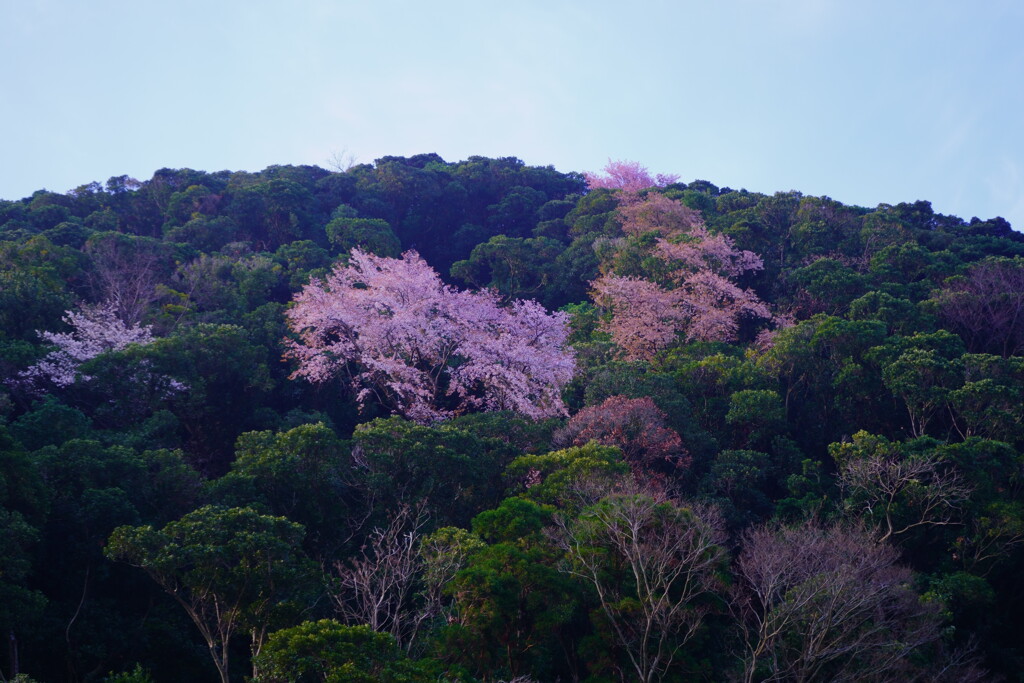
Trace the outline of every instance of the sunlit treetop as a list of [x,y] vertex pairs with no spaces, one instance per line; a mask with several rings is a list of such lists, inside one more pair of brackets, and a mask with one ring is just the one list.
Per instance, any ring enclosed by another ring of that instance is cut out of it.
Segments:
[[663,187],[678,181],[678,175],[658,174],[652,177],[646,168],[637,162],[620,160],[615,161],[609,160],[608,164],[603,169],[603,176],[585,172],[584,176],[591,190],[599,189],[622,190],[624,194],[633,195],[645,189],[656,187]]

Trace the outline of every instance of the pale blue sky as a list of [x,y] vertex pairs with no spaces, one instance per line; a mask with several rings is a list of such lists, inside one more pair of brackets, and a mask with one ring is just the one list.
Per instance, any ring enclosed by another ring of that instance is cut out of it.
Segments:
[[1017,0],[877,0],[561,1],[222,1],[0,0],[0,198],[18,199],[40,188],[61,192],[122,173],[147,180],[158,167],[256,171],[270,164],[327,164],[333,155],[348,154],[365,163],[381,156],[435,152],[451,162],[473,155],[511,156],[564,171],[599,170],[609,158],[637,160],[656,171],[767,193],[793,189],[865,206],[927,199],[941,212],[969,218],[1002,215],[1024,230],[1024,3]]

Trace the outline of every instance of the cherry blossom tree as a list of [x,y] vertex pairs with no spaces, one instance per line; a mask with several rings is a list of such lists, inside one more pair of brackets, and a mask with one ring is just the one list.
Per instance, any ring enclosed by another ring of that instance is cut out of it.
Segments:
[[286,341],[286,356],[299,363],[293,376],[320,383],[343,375],[355,391],[360,406],[372,400],[423,424],[469,410],[512,410],[534,418],[565,414],[560,392],[573,375],[575,364],[572,351],[566,347],[567,315],[550,312],[534,301],[514,301],[502,307],[498,296],[490,291],[462,292],[443,284],[436,272],[414,252],[407,252],[399,259],[375,256],[353,249],[348,266],[338,266],[324,280],[310,283],[295,298],[295,305],[287,312],[288,324],[298,338]]
[[641,278],[606,275],[592,283],[595,300],[601,305],[612,310],[613,318],[602,322],[601,327],[610,334],[614,342],[629,359],[650,360],[659,349],[666,347],[676,339],[678,331],[686,326],[687,319],[680,303],[678,294],[665,289],[653,282]]
[[652,192],[645,196],[642,201],[621,204],[617,209],[623,232],[628,235],[637,236],[653,231],[664,237],[686,233],[698,227],[703,227],[703,220],[699,212],[660,193]]
[[642,190],[654,187],[662,187],[678,181],[678,176],[661,174],[652,177],[644,166],[636,162],[620,160],[614,161],[610,160],[603,170],[605,175],[586,173],[584,175],[590,189],[602,189],[621,190],[626,198],[633,198]]
[[752,290],[740,288],[732,279],[763,269],[763,261],[755,253],[737,248],[730,237],[709,232],[697,214],[680,203],[656,192],[619,207],[624,231],[636,237],[651,232],[659,234],[653,255],[662,264],[665,286],[642,278],[618,276],[608,272],[592,284],[596,301],[613,313],[602,325],[628,358],[646,360],[673,342],[679,334],[692,341],[733,341],[736,337],[740,322],[744,317],[771,318],[771,312]]
[[693,271],[709,271],[729,277],[737,277],[745,273],[763,270],[763,261],[755,252],[737,249],[733,240],[728,236],[710,233],[702,222],[691,226],[681,232],[669,231],[668,237],[680,236],[678,240],[672,241],[665,239],[658,240],[657,254],[678,268]]
[[146,345],[154,340],[150,327],[124,323],[118,316],[114,304],[84,306],[78,311],[67,311],[63,319],[72,328],[68,333],[39,332],[40,337],[57,348],[20,374],[20,378],[34,393],[41,393],[47,385],[63,388],[69,386],[79,380],[86,380],[90,377],[80,374],[79,366],[105,352],[119,351],[131,344]]
[[728,279],[709,270],[703,269],[680,277],[679,285],[674,289],[666,289],[646,279],[604,275],[592,284],[597,302],[612,310],[612,317],[601,324],[628,358],[648,360],[658,351],[669,346],[681,332],[688,341],[730,341],[735,339],[741,319],[745,317],[771,318],[769,308],[751,291],[740,288]]

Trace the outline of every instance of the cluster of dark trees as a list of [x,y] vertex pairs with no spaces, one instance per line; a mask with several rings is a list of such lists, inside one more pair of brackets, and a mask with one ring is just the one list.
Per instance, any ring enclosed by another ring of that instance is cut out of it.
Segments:
[[[337,173],[314,167],[274,166],[257,173],[163,169],[143,183],[124,176],[59,194],[42,190],[20,201],[0,201],[0,558],[0,681],[168,681],[705,680],[1017,680],[1024,671],[1024,333],[1024,237],[1002,219],[968,221],[935,213],[926,201],[867,209],[793,191],[768,195],[664,178],[641,190],[502,158],[450,162],[428,155],[384,158]],[[494,291],[502,302],[528,298],[567,314],[575,374],[562,391],[566,415],[542,418],[444,405],[447,421],[417,421],[348,381],[361,369],[343,357],[337,376],[312,382],[285,353],[293,297],[349,260],[352,250],[394,260],[412,249],[453,288]],[[712,319],[727,284],[756,304],[759,315],[730,314],[728,334],[672,332],[694,310]],[[624,322],[669,331],[638,353],[628,348]],[[746,265],[719,269],[714,291],[699,288],[723,253]],[[597,281],[618,286],[615,302],[594,294]],[[699,263],[685,273],[664,254]],[[659,297],[672,295],[674,310],[659,314]]]

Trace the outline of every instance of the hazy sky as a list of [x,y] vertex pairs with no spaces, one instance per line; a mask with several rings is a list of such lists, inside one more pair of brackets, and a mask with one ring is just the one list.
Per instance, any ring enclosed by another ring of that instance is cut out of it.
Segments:
[[59,192],[124,173],[144,181],[159,167],[255,171],[272,164],[319,164],[347,155],[365,163],[381,156],[435,152],[451,162],[473,155],[511,156],[564,171],[599,170],[610,158],[640,161],[652,170],[767,193],[793,189],[865,206],[928,199],[937,211],[969,218],[1002,215],[1024,230],[1024,3],[1019,0],[713,0],[663,2],[543,1],[235,1],[0,0],[0,198],[17,199],[43,188]]

